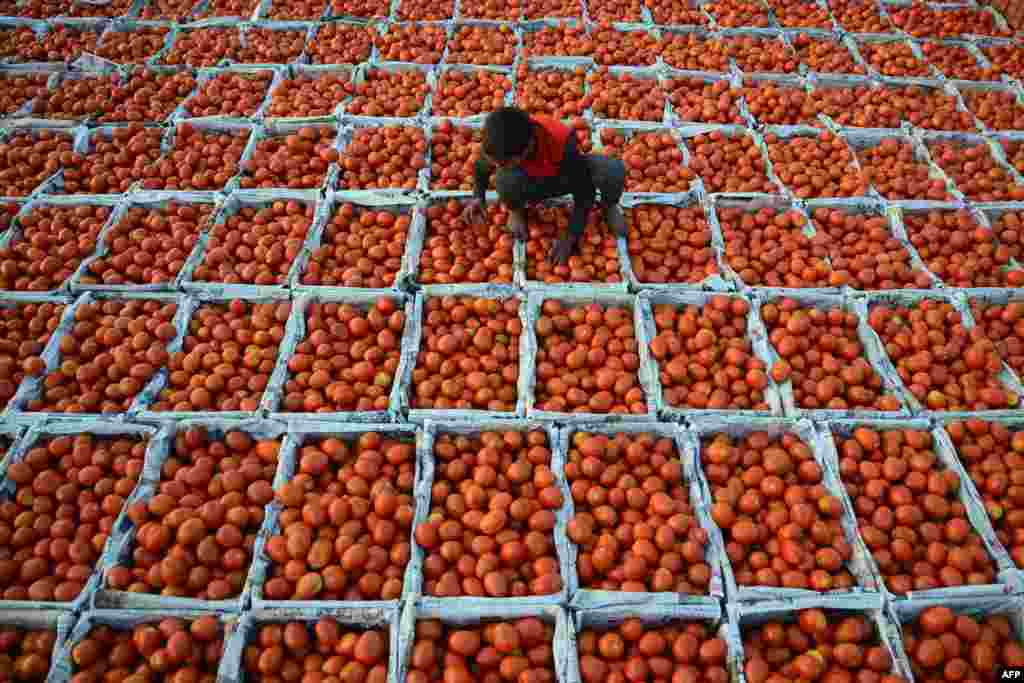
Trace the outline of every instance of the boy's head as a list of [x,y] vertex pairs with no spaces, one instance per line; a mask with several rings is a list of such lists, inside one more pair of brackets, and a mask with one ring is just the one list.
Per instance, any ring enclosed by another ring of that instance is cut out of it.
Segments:
[[516,165],[525,157],[528,152],[533,139],[533,126],[527,113],[519,108],[511,107],[504,107],[491,112],[485,119],[483,134],[483,153],[491,162],[500,167]]

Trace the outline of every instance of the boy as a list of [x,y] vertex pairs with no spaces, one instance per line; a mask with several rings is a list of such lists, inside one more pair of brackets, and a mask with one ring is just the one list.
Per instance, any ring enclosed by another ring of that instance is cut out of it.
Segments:
[[539,115],[531,116],[519,108],[507,107],[490,112],[484,123],[481,155],[474,166],[475,198],[465,207],[464,218],[470,223],[482,222],[485,218],[485,194],[491,174],[497,168],[496,187],[499,197],[510,209],[510,227],[516,239],[527,239],[526,205],[571,193],[574,202],[568,233],[559,237],[548,256],[553,263],[565,264],[575,250],[585,227],[587,215],[599,190],[606,222],[616,235],[624,235],[626,228],[623,213],[618,204],[624,189],[626,168],[621,160],[604,156],[579,154],[575,133],[556,119]]

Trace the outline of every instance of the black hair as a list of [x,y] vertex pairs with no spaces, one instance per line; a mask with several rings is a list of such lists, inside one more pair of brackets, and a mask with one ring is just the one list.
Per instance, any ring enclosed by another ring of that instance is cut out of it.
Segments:
[[483,138],[483,147],[488,156],[498,161],[503,161],[523,154],[529,146],[533,136],[533,125],[528,114],[524,110],[514,107],[503,107],[488,114],[484,123]]

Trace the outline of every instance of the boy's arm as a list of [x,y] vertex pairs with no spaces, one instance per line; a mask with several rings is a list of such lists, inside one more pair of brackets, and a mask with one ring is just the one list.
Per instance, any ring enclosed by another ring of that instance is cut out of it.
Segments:
[[494,171],[494,167],[482,157],[478,157],[474,166],[474,196],[481,204],[485,203],[486,193],[490,178]]
[[562,171],[569,179],[570,192],[573,197],[573,210],[570,217],[569,226],[570,235],[578,240],[582,235],[585,229],[587,216],[596,199],[596,187],[591,177],[590,170],[583,155],[578,150],[575,136],[571,136],[567,146]]

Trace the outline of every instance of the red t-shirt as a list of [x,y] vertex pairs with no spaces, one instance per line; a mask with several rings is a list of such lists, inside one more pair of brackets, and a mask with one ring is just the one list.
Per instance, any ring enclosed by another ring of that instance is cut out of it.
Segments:
[[536,143],[531,154],[520,163],[521,167],[529,176],[538,177],[550,177],[558,174],[560,164],[564,156],[567,141],[572,132],[569,128],[556,119],[542,115],[536,115],[530,117],[535,126]]

